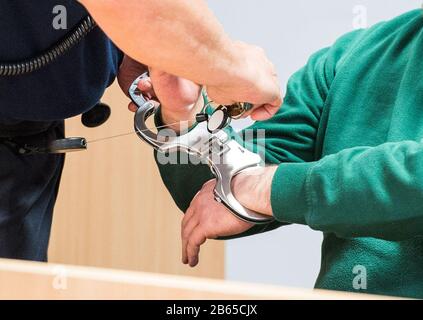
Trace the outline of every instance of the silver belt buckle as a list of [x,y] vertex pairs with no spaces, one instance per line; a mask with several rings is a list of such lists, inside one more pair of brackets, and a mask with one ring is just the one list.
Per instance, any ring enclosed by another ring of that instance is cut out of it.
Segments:
[[140,138],[161,153],[184,152],[190,155],[196,156],[202,159],[206,159],[217,181],[214,192],[215,199],[227,207],[236,217],[247,222],[257,224],[262,224],[272,222],[273,218],[250,210],[242,206],[235,197],[232,192],[231,184],[234,177],[241,172],[248,169],[260,166],[261,162],[260,156],[246,149],[230,137],[226,132],[222,130],[212,133],[210,133],[205,122],[199,124],[187,133],[179,136],[164,137],[151,131],[146,125],[146,121],[156,113],[157,109],[155,105],[144,97],[138,88],[138,83],[148,75],[144,74],[137,78],[130,87],[129,94],[134,103],[139,107],[135,115],[134,126],[136,132]]

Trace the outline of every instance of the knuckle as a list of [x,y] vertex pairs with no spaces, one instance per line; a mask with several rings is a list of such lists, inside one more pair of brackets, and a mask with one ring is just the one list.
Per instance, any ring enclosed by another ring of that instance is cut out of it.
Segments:
[[189,236],[188,231],[186,228],[182,228],[181,233],[181,235],[182,239],[187,240]]
[[197,245],[192,241],[192,240],[188,242],[187,245],[187,250],[189,254],[192,254],[194,252]]
[[188,221],[188,214],[187,212],[181,222],[181,226],[183,229],[186,225]]

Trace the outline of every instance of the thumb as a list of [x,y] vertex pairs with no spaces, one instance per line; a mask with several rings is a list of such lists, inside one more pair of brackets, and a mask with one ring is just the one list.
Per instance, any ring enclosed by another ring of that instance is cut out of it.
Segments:
[[254,109],[251,113],[251,118],[256,121],[263,121],[267,120],[271,118],[279,111],[280,107],[278,104],[278,106],[267,104]]

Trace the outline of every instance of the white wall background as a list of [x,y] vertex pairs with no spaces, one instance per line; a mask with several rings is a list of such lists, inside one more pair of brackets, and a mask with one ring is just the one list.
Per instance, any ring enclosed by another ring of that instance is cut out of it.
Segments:
[[[404,12],[421,7],[421,0],[288,0],[209,0],[209,5],[224,25],[227,31],[232,37],[262,46],[276,65],[284,88],[290,75],[304,65],[310,55],[315,51],[332,43],[341,35],[353,29],[357,21],[355,12],[364,6],[367,11],[368,25],[394,17]],[[226,246],[226,277],[231,280],[277,284],[287,286],[312,287],[319,271],[321,235],[305,227],[290,226],[267,234],[245,239],[228,242]]]

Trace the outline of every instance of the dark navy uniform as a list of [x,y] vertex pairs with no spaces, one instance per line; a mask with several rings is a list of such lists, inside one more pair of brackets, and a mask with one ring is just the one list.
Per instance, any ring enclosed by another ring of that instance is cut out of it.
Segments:
[[[64,159],[62,155],[45,154],[21,155],[10,145],[3,142],[5,138],[24,144],[41,144],[64,136],[63,120],[89,110],[99,101],[107,87],[114,81],[123,55],[105,35],[100,29],[96,28],[79,44],[50,65],[32,74],[14,77],[0,77],[0,257],[43,261],[47,260],[47,251],[54,205],[60,180]],[[75,1],[41,0],[0,1],[0,63],[5,63],[28,59],[46,50],[61,39],[88,14],[84,8]],[[67,8],[68,30],[54,30],[52,23],[54,18],[53,9],[56,5],[63,5]]]

